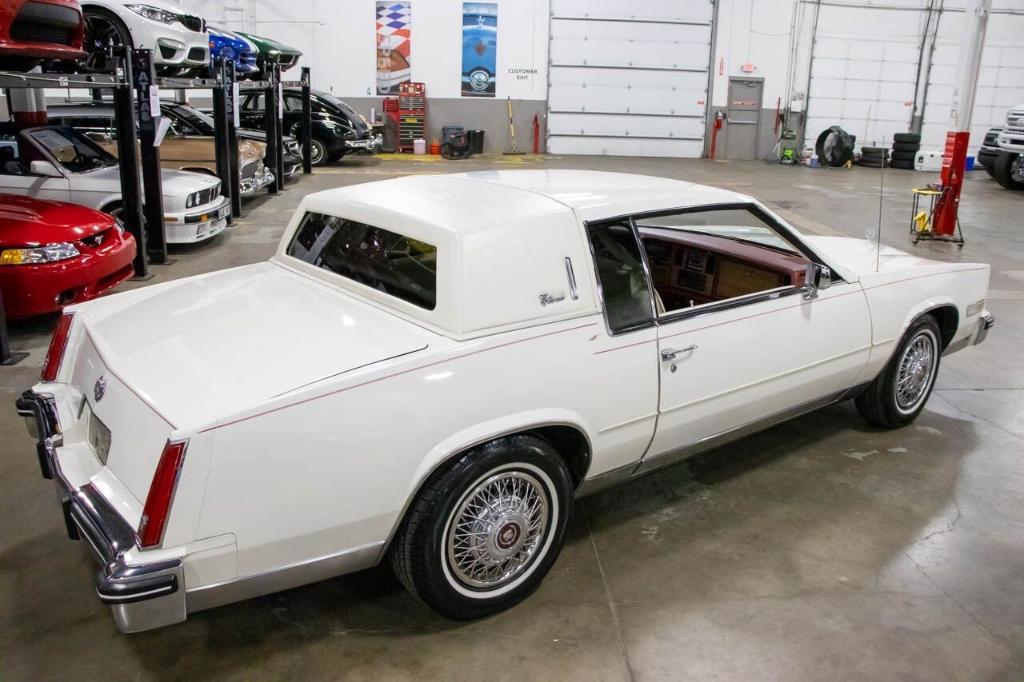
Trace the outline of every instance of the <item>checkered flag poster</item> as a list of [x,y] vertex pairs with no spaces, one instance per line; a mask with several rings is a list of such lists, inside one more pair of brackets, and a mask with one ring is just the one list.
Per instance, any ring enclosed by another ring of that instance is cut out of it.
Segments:
[[411,75],[411,2],[376,2],[377,95],[388,95],[397,93],[401,83],[410,81]]

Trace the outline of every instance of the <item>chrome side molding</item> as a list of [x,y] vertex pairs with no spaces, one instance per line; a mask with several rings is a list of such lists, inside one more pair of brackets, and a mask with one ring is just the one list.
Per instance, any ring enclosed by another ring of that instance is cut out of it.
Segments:
[[816,410],[855,396],[871,382],[864,382],[855,386],[778,411],[733,428],[668,451],[652,456],[645,456],[638,462],[605,472],[584,481],[578,489],[576,495],[577,499],[591,495],[629,480],[681,462],[700,453],[716,448]]

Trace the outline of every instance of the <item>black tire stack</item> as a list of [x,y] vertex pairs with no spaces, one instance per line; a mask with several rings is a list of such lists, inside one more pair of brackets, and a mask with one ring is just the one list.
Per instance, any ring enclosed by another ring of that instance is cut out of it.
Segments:
[[889,149],[882,147],[873,147],[865,146],[861,148],[861,154],[858,165],[874,168],[880,168],[890,165],[888,155]]
[[895,133],[893,140],[892,151],[890,165],[893,168],[909,170],[914,170],[914,165],[916,156],[920,149],[921,135],[916,133]]

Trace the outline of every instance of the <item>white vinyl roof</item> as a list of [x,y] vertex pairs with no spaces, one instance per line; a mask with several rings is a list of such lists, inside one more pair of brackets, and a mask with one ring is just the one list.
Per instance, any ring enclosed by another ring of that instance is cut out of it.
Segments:
[[654,210],[693,207],[710,204],[749,202],[752,198],[727,190],[685,181],[643,175],[597,171],[565,170],[544,170],[480,171],[440,177],[465,179],[494,186],[512,187],[547,197],[575,210],[579,218],[586,221]]
[[752,201],[750,197],[726,190],[684,181],[625,173],[555,169],[542,170],[477,171],[466,173],[438,175],[417,175],[323,191],[310,195],[323,200],[339,199],[379,205],[394,211],[407,213],[444,229],[462,233],[496,228],[571,208],[582,221],[614,217],[646,211]]
[[[463,338],[555,320],[572,318],[600,311],[589,249],[581,222],[647,211],[749,201],[747,197],[727,191],[686,182],[639,175],[571,170],[519,170],[511,171],[485,171],[447,175],[420,175],[347,186],[306,195],[282,238],[275,258],[281,263],[373,301],[409,319],[426,324],[446,334]],[[318,212],[362,222],[434,245],[438,250],[436,307],[430,311],[285,255],[288,246],[306,211]],[[574,273],[577,289],[573,292],[570,272]],[[553,304],[541,303],[547,298],[555,299]]]

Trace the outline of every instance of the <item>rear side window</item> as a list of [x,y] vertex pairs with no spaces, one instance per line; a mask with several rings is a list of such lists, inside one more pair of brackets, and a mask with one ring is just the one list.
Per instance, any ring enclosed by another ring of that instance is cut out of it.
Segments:
[[437,250],[435,246],[380,228],[335,216],[312,212],[307,212],[287,249],[288,255],[425,309],[434,310],[436,303],[436,274]]
[[588,224],[588,230],[605,308],[608,325],[612,332],[622,332],[650,325],[653,321],[652,299],[637,239],[628,220],[601,224]]

